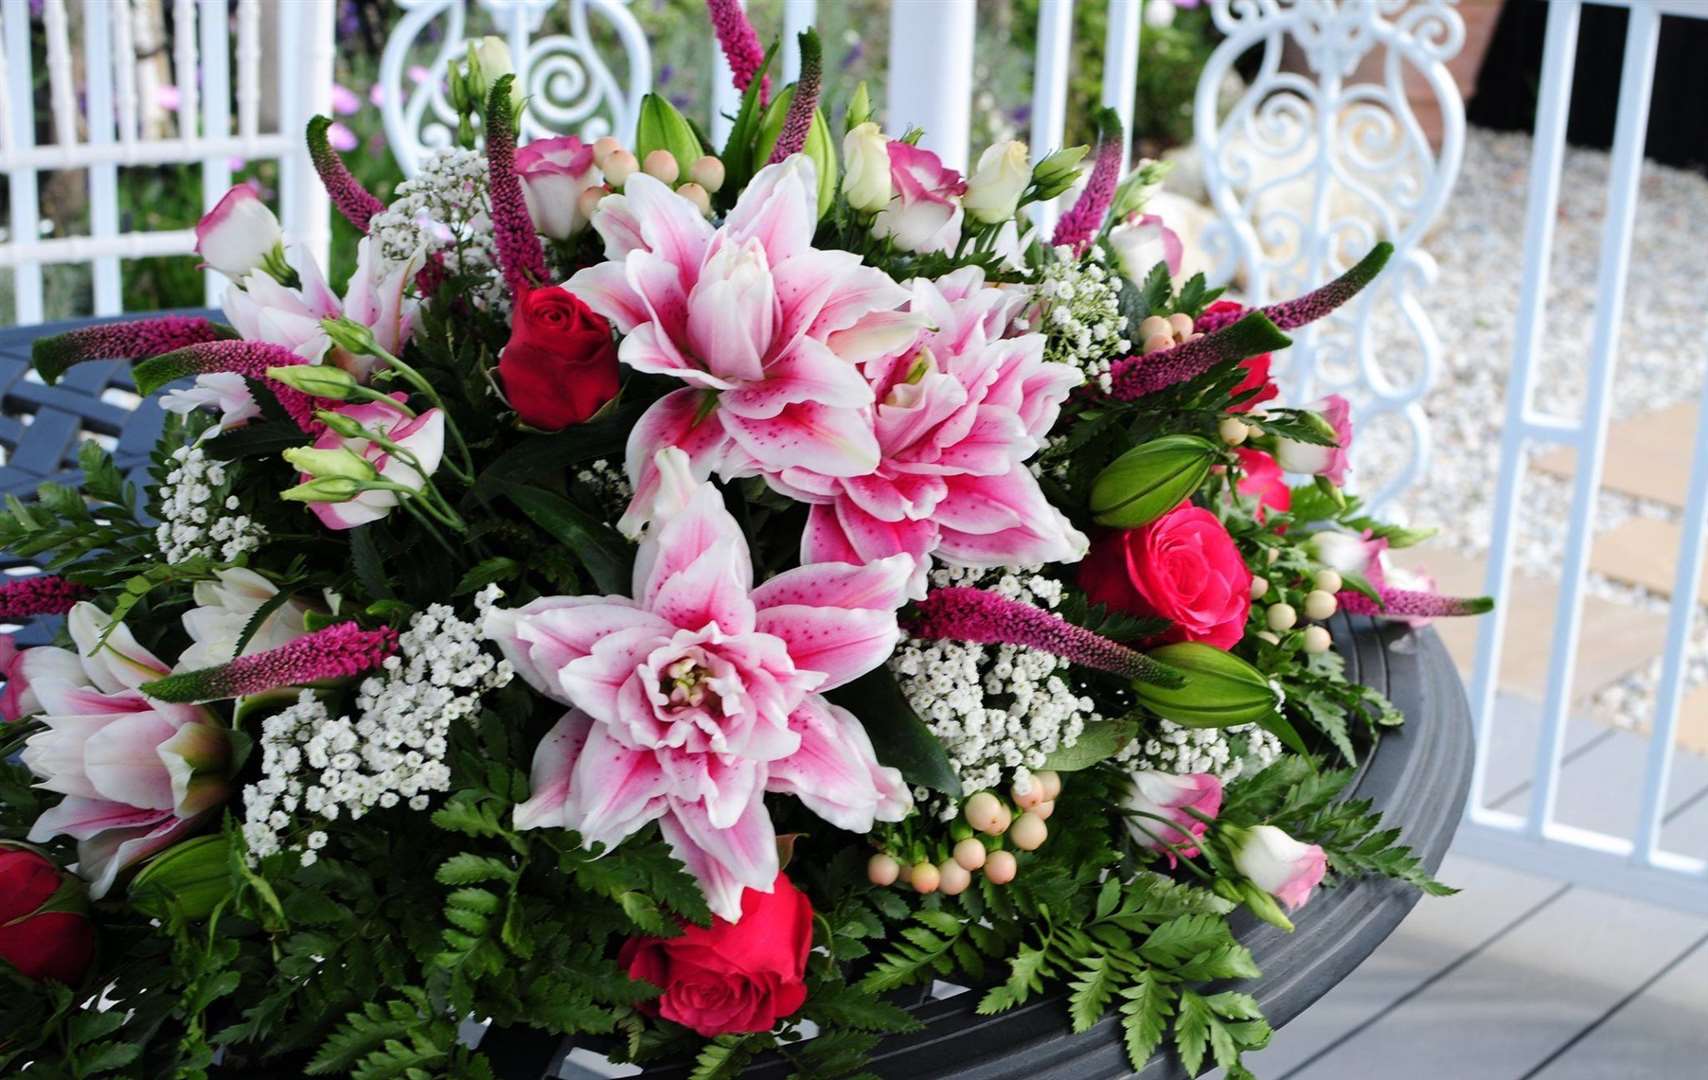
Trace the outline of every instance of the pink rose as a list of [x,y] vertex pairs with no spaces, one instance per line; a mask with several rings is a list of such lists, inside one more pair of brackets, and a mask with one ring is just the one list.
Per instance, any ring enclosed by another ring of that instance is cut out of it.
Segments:
[[1091,600],[1127,613],[1160,616],[1174,623],[1161,640],[1200,642],[1228,650],[1242,638],[1250,606],[1251,574],[1231,537],[1214,514],[1200,507],[1184,505],[1141,528],[1107,532],[1096,540],[1081,567],[1078,582]]
[[1277,900],[1290,912],[1303,906],[1324,876],[1327,866],[1326,855],[1319,846],[1300,843],[1278,827],[1258,825],[1229,837],[1237,845],[1234,855],[1235,865],[1239,872]]
[[1181,856],[1189,858],[1197,854],[1196,841],[1204,835],[1207,825],[1189,810],[1213,818],[1218,813],[1222,799],[1222,784],[1215,775],[1208,773],[1177,775],[1156,771],[1139,771],[1132,776],[1133,786],[1124,803],[1125,809],[1135,812],[1128,819],[1128,827],[1137,845],[1155,851],[1165,851],[1171,867],[1176,863],[1176,852],[1166,845],[1173,845]]
[[1330,395],[1306,408],[1320,415],[1336,433],[1337,446],[1312,445],[1288,439],[1278,439],[1275,454],[1278,463],[1288,472],[1323,476],[1339,487],[1343,485],[1349,462],[1349,449],[1352,444],[1353,430],[1350,415],[1350,403],[1341,395]]
[[538,232],[555,240],[566,240],[584,229],[590,220],[580,212],[580,197],[587,189],[603,184],[603,175],[594,165],[592,148],[573,136],[562,136],[533,142],[517,150],[515,162],[528,211]]
[[1256,495],[1260,503],[1257,512],[1258,521],[1263,520],[1265,506],[1285,514],[1291,508],[1291,489],[1286,482],[1284,472],[1274,458],[1261,451],[1242,447],[1236,450],[1241,474],[1237,489],[1241,495]]
[[888,205],[877,215],[873,223],[873,233],[880,238],[890,238],[898,249],[911,252],[934,251],[952,243],[959,238],[946,236],[950,222],[959,208],[958,199],[966,190],[966,183],[958,172],[944,166],[935,153],[893,139],[888,146],[893,194]]
[[234,186],[196,225],[194,250],[206,264],[236,281],[262,265],[265,259],[282,243],[282,231],[277,218],[261,199],[253,186],[246,183]]

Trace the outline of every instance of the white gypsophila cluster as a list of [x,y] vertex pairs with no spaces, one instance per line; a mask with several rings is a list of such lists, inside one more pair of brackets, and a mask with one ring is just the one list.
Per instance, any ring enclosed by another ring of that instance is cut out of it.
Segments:
[[178,465],[169,472],[158,493],[160,522],[155,531],[156,541],[167,563],[176,564],[199,556],[230,563],[260,546],[266,536],[265,529],[245,514],[237,513],[241,502],[228,491],[226,465],[211,458],[198,446],[181,446],[171,455]]
[[1094,381],[1106,392],[1112,388],[1112,363],[1129,352],[1130,344],[1125,338],[1126,322],[1120,310],[1121,274],[1102,263],[1102,250],[1095,247],[1085,260],[1075,260],[1069,248],[1056,249],[1058,257],[1044,265],[1036,290],[1039,302],[1038,330],[1046,335],[1044,360],[1067,364],[1085,372],[1088,381]]
[[1114,761],[1126,765],[1132,772],[1157,771],[1173,774],[1212,773],[1226,784],[1244,773],[1261,771],[1281,755],[1283,747],[1277,737],[1254,724],[1240,725],[1227,728],[1187,728],[1167,720],[1159,720],[1154,734],[1134,740],[1116,754]]
[[387,266],[408,262],[420,250],[439,255],[446,271],[486,281],[469,294],[478,307],[489,308],[509,297],[499,265],[487,191],[487,162],[480,152],[459,147],[439,149],[424,160],[417,175],[399,184],[389,208],[372,219],[369,229]]
[[[1032,770],[1043,768],[1050,753],[1074,745],[1088,724],[1100,719],[1090,698],[1077,694],[1067,679],[1069,664],[1054,655],[1024,646],[1005,644],[991,646],[940,640],[919,640],[904,636],[888,663],[906,700],[944,747],[952,767],[967,792],[1000,787],[1006,772],[1023,789],[1030,783]],[[975,586],[987,588],[1008,598],[1053,610],[1061,600],[1063,584],[1039,573],[1037,567],[982,569],[939,565],[930,575],[932,587]],[[948,821],[959,811],[956,803],[920,787],[914,793],[922,809]]]
[[460,620],[450,606],[438,603],[413,616],[408,630],[399,636],[398,653],[386,659],[381,673],[362,680],[356,698],[357,717],[334,716],[312,690],[303,690],[296,703],[264,721],[262,736],[262,779],[244,790],[246,818],[243,831],[251,861],[284,850],[300,850],[303,865],[312,865],[327,839],[322,831],[312,831],[301,849],[288,847],[284,837],[299,809],[330,822],[347,814],[353,821],[374,808],[391,808],[404,801],[413,810],[425,810],[431,793],[448,791],[451,775],[445,758],[451,726],[477,712],[482,694],[507,684],[513,676],[511,664],[482,650],[481,617],[503,592],[493,584],[475,596],[476,619]]
[[634,489],[622,467],[605,458],[599,458],[590,462],[576,473],[575,480],[583,485],[605,513],[607,519],[613,520],[625,510],[633,499]]

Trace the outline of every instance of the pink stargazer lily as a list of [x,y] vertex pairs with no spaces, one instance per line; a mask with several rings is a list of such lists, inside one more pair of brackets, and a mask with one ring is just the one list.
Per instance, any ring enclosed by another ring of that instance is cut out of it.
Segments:
[[653,451],[668,445],[684,449],[697,477],[775,473],[803,463],[827,477],[863,477],[878,467],[880,453],[870,417],[873,391],[854,364],[893,347],[906,290],[851,252],[815,250],[810,244],[818,221],[814,165],[802,154],[760,170],[720,228],[714,228],[691,203],[645,173],[630,177],[622,194],[605,197],[592,217],[610,260],[576,273],[564,287],[617,326],[624,336],[618,358],[636,370],[673,376],[688,385],[659,399],[638,421],[628,441],[626,466],[636,497],[619,524],[628,535],[637,535],[658,486]]
[[1089,542],[1046,498],[1024,462],[1040,448],[1071,389],[1083,380],[1072,366],[1043,361],[1043,335],[1002,336],[1027,298],[1023,292],[988,287],[981,269],[969,266],[936,281],[914,280],[909,313],[931,328],[892,352],[866,361],[862,369],[876,396],[875,434],[883,459],[870,475],[840,478],[817,471],[810,459],[782,470],[773,485],[814,505],[803,537],[802,560],[862,562],[902,552],[916,558],[912,598],[923,598],[932,553],[958,565],[992,566],[1080,560]]
[[23,651],[24,658],[42,653],[41,662],[25,661],[31,668],[28,690],[47,729],[28,738],[21,759],[40,780],[37,786],[65,797],[39,816],[27,838],[36,844],[65,833],[78,841],[78,873],[90,882],[91,897],[103,897],[123,869],[172,844],[201,825],[229,795],[230,735],[204,708],[164,703],[144,695],[138,687],[169,672],[167,666],[138,644],[123,623],[113,628],[103,645],[100,638],[112,619],[87,601],[72,609],[66,623],[78,651],[45,647]]
[[515,809],[516,828],[558,827],[576,830],[586,842],[613,845],[655,819],[673,850],[700,882],[714,914],[739,921],[743,888],[769,892],[779,870],[774,831],[763,801],[766,791],[792,794],[833,825],[861,833],[878,821],[899,821],[912,805],[899,771],[879,765],[865,730],[853,715],[820,696],[882,664],[900,637],[895,611],[904,601],[912,560],[899,555],[862,565],[825,563],[789,570],[754,588],[748,545],[715,487],[695,477],[683,450],[660,451],[657,506],[635,561],[633,599],[617,596],[545,597],[516,610],[492,610],[484,630],[535,690],[573,707],[537,747],[532,769],[532,798]]

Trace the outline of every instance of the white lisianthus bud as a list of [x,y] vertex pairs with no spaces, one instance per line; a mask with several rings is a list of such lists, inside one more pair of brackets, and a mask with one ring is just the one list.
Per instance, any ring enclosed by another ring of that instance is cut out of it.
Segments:
[[967,191],[962,200],[964,211],[975,220],[985,224],[997,224],[1013,218],[1020,198],[1032,179],[1026,144],[1017,140],[1008,140],[991,146],[984,151],[967,183]]
[[[470,42],[468,51],[469,63],[467,74],[469,88],[478,100],[483,102],[492,85],[503,76],[515,74],[510,50],[504,39],[493,35],[486,35],[477,42]],[[513,82],[511,88],[512,106],[520,106],[524,96],[518,84]]]
[[250,184],[235,185],[195,227],[196,243],[194,249],[206,264],[235,281],[240,281],[252,271],[263,267],[272,253],[281,248],[282,233],[279,221]]
[[1326,857],[1321,847],[1301,843],[1274,826],[1259,825],[1243,830],[1228,830],[1234,834],[1227,837],[1234,849],[1234,862],[1238,871],[1261,889],[1271,894],[1291,912],[1304,905],[1326,871]]
[[861,212],[876,212],[888,204],[892,194],[891,168],[888,152],[888,141],[876,123],[865,121],[848,132],[844,138],[843,153],[846,170],[843,180],[843,192],[851,208]]

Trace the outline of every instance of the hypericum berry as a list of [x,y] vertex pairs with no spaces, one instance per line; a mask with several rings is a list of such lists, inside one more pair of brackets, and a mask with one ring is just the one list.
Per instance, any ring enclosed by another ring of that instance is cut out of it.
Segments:
[[1249,437],[1250,429],[1243,421],[1236,417],[1230,416],[1224,418],[1218,426],[1218,433],[1223,442],[1231,446],[1241,445]]
[[707,190],[697,183],[689,182],[683,184],[676,189],[676,194],[690,202],[699,210],[702,215],[709,215],[711,211],[711,204],[710,195]]
[[1046,800],[1031,809],[1030,813],[1034,816],[1043,821],[1047,821],[1053,814],[1055,809],[1055,804],[1054,800]]
[[1306,628],[1303,634],[1303,644],[1305,652],[1312,654],[1318,654],[1328,651],[1332,645],[1331,635],[1325,627],[1314,625]]
[[1025,851],[1034,851],[1048,839],[1048,829],[1043,820],[1031,811],[1018,816],[1007,832],[1008,839],[1018,848]]
[[969,837],[958,842],[953,849],[954,860],[967,871],[975,871],[981,869],[987,861],[987,851],[982,841],[974,837]]
[[717,156],[705,155],[695,160],[689,167],[689,176],[692,181],[698,184],[710,193],[716,193],[723,185],[726,175],[725,165]]
[[1267,593],[1270,587],[1270,582],[1265,578],[1254,576],[1251,583],[1250,592],[1251,599],[1256,600],[1262,599]]
[[945,895],[955,896],[965,891],[972,884],[971,872],[953,858],[946,860],[937,867],[939,878],[939,888]]
[[1266,623],[1271,630],[1278,632],[1283,632],[1291,629],[1298,621],[1296,610],[1288,603],[1279,603],[1268,607],[1266,614]]
[[913,866],[909,878],[910,883],[915,890],[922,894],[929,894],[937,890],[941,882],[941,875],[938,867],[926,861],[921,861]]
[[1337,571],[1326,569],[1317,572],[1314,576],[1313,582],[1315,589],[1337,594],[1343,588],[1344,582],[1342,577]]
[[1144,339],[1142,349],[1144,354],[1149,355],[1165,351],[1174,347],[1176,343],[1170,334],[1156,334]]
[[975,794],[967,800],[963,813],[969,825],[987,835],[1000,835],[1008,829],[1012,819],[1010,810],[992,792],[982,791]]
[[624,149],[621,142],[613,136],[604,136],[594,141],[593,148],[594,163],[604,172],[611,156]]
[[667,184],[674,184],[680,174],[680,167],[673,154],[666,149],[657,149],[648,153],[642,164],[643,171]]
[[1183,341],[1194,332],[1194,323],[1191,317],[1183,313],[1178,312],[1169,316],[1167,321],[1174,335]]
[[868,879],[872,884],[882,887],[894,885],[900,874],[901,866],[895,858],[886,853],[873,854],[868,863]]
[[984,874],[990,882],[997,885],[1004,885],[1012,881],[1017,874],[1018,866],[1014,853],[1004,850],[992,851],[984,867]]
[[1141,340],[1147,340],[1153,337],[1161,335],[1172,336],[1173,331],[1167,319],[1160,316],[1151,315],[1141,321],[1138,332]]
[[1309,619],[1319,621],[1332,617],[1338,609],[1338,602],[1334,593],[1320,590],[1310,591],[1304,599],[1304,614]]
[[590,219],[601,201],[612,192],[603,185],[596,185],[583,190],[577,200],[577,210],[579,217],[584,220]]
[[1015,804],[1023,810],[1029,810],[1045,800],[1046,796],[1034,777],[1032,781],[1024,790],[1017,780],[1011,787],[1011,795]]
[[610,155],[602,169],[606,180],[614,189],[621,189],[626,183],[627,179],[640,169],[640,164],[633,153],[626,149],[618,149]]
[[1033,780],[1043,787],[1046,800],[1052,801],[1059,797],[1062,789],[1062,779],[1059,773],[1052,769],[1033,773]]

